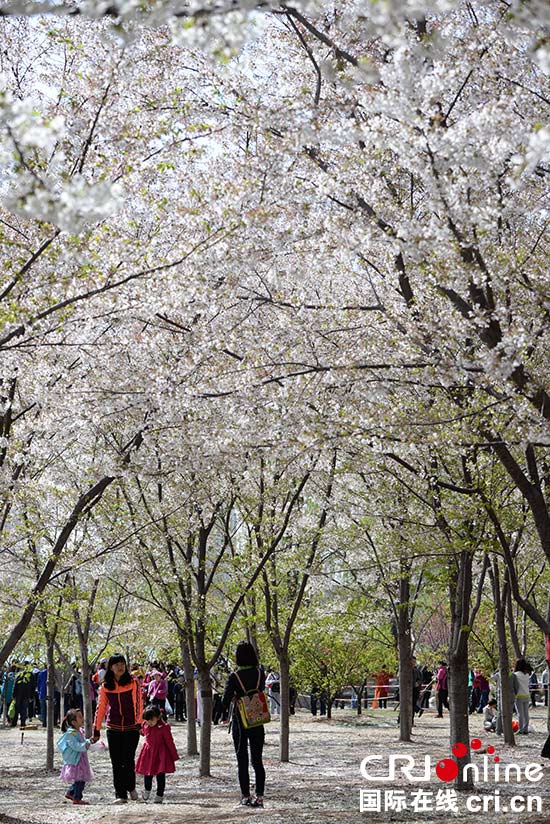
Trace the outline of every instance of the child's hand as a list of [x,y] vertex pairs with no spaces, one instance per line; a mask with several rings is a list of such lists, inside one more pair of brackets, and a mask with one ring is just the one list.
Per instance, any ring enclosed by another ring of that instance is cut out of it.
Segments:
[[90,748],[91,744],[91,742],[89,741],[87,742],[86,743],[86,749],[88,750]]

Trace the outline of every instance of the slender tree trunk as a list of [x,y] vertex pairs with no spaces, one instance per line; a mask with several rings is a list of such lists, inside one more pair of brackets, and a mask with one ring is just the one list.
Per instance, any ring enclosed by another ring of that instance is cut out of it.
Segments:
[[397,630],[398,653],[399,659],[399,727],[400,731],[399,740],[403,742],[410,742],[413,722],[413,710],[412,695],[413,691],[412,672],[412,644],[409,602],[410,596],[410,581],[408,569],[402,568],[399,586],[399,596]]
[[514,603],[512,599],[512,593],[511,588],[507,588],[506,605],[508,620],[508,624],[510,632],[510,638],[516,659],[521,657],[521,648],[517,631],[517,626],[514,614]]
[[290,665],[287,649],[279,655],[280,693],[280,762],[289,762],[289,732],[290,714],[289,697],[290,677],[289,673]]
[[489,571],[492,585],[499,660],[499,706],[498,710],[501,717],[505,743],[511,746],[516,745],[512,725],[512,709],[513,701],[509,676],[510,672],[510,666],[506,628],[505,606],[509,589],[505,581],[501,593],[500,580],[500,572],[497,558],[493,557]]
[[185,679],[186,704],[187,718],[187,755],[193,756],[198,754],[196,726],[195,699],[194,674],[194,669],[186,639],[180,639],[180,647]]
[[83,706],[84,724],[86,733],[86,737],[91,737],[92,733],[93,717],[92,705],[91,682],[91,669],[88,657],[88,651],[86,647],[85,650],[81,650],[81,678],[82,686]]
[[47,725],[46,738],[46,770],[54,770],[54,713],[55,691],[55,670],[54,647],[54,636],[47,635],[47,678],[46,721]]
[[212,691],[209,669],[200,667],[198,675],[198,680],[202,703],[202,719],[200,731],[200,764],[199,773],[201,777],[210,776],[211,758],[211,746],[212,712],[213,708]]

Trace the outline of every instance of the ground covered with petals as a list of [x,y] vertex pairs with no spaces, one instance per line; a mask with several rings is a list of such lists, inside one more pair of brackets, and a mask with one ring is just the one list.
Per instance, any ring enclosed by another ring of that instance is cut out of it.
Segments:
[[[499,789],[501,807],[507,811],[480,813],[467,812],[465,794],[457,793],[458,812],[416,810],[410,807],[411,793],[420,787],[434,794],[446,786],[434,776],[430,784],[412,786],[403,780],[391,785],[368,783],[360,775],[360,762],[366,755],[411,754],[420,762],[427,753],[435,761],[450,756],[448,717],[441,720],[429,712],[415,723],[413,745],[398,744],[396,713],[391,711],[368,712],[359,719],[349,711],[336,710],[334,720],[314,719],[303,710],[292,719],[291,762],[283,765],[278,762],[278,731],[276,722],[267,727],[265,758],[267,777],[266,800],[264,811],[240,807],[232,740],[224,726],[213,730],[212,778],[199,779],[197,758],[181,757],[175,776],[169,776],[164,805],[130,802],[123,807],[111,806],[113,798],[109,757],[107,753],[91,753],[90,760],[97,779],[85,789],[85,797],[92,806],[79,809],[63,799],[63,786],[56,773],[47,773],[44,768],[45,750],[45,732],[41,729],[26,731],[22,744],[20,730],[0,729],[0,823],[5,824],[67,824],[74,822],[133,824],[208,823],[236,824],[250,817],[265,817],[272,824],[326,824],[371,822],[444,821],[450,819],[461,824],[478,821],[480,817],[507,824],[519,821],[537,824],[547,821],[550,808],[550,769],[537,784],[478,784],[475,794],[492,795]],[[513,762],[524,766],[528,763],[541,763],[540,750],[545,738],[546,721],[544,708],[539,706],[533,715],[534,734],[519,739],[515,750],[505,747],[499,738],[482,734],[481,716],[473,716],[470,732],[495,747],[501,766]],[[405,790],[409,808],[401,811],[360,812],[360,789],[382,789]],[[508,812],[509,799],[513,795],[541,795],[542,813]],[[185,724],[174,724],[173,733],[180,753],[185,752]],[[475,753],[474,762],[481,764],[484,755]]]

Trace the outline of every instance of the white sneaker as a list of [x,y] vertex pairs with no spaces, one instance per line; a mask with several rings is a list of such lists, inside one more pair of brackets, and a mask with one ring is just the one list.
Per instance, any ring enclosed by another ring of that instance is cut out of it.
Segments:
[[117,798],[111,803],[114,805],[122,805],[127,803],[127,799],[123,798]]
[[142,798],[144,801],[148,801],[150,797],[151,791],[149,790],[143,790],[142,794]]
[[157,804],[163,803],[163,796],[155,795],[154,800],[153,798],[154,803],[159,803]]

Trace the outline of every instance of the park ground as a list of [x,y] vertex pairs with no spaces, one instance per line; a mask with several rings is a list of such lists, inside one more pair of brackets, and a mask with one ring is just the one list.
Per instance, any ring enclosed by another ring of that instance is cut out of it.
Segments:
[[[502,824],[541,824],[550,820],[550,768],[536,784],[479,783],[474,793],[492,797],[498,788],[501,807],[508,807],[511,795],[542,797],[542,813],[489,811],[485,814],[466,811],[466,793],[457,793],[458,811],[423,811],[410,808],[411,794],[419,788],[435,796],[437,792],[452,787],[432,776],[431,784],[412,785],[403,780],[391,785],[367,783],[360,773],[360,763],[366,755],[410,754],[420,763],[427,753],[435,762],[449,756],[449,718],[439,719],[430,711],[415,723],[412,745],[398,743],[395,711],[367,711],[359,720],[351,711],[337,710],[333,720],[314,718],[303,709],[292,719],[290,764],[278,763],[278,723],[267,726],[265,760],[267,779],[265,810],[240,808],[232,743],[226,727],[213,728],[212,778],[199,779],[197,758],[181,757],[175,775],[168,777],[165,804],[129,802],[125,807],[113,807],[110,762],[107,753],[90,753],[90,761],[97,777],[86,789],[85,796],[92,806],[80,809],[63,800],[63,786],[56,773],[45,772],[45,730],[26,730],[22,743],[20,729],[0,729],[0,824],[171,824],[179,821],[188,824],[241,824],[248,819],[264,818],[271,824],[362,824],[368,822],[405,822],[478,824],[479,818]],[[482,733],[481,715],[472,716],[471,734],[496,747],[501,767],[512,762],[524,766],[529,763],[541,764],[540,751],[546,736],[545,708],[539,707],[531,715],[535,733],[518,739],[516,749],[505,747],[502,739]],[[401,811],[360,811],[360,790],[385,789],[405,791],[408,808]],[[185,752],[185,724],[174,724],[173,734],[180,753]],[[485,756],[475,753],[474,761],[480,764]]]

